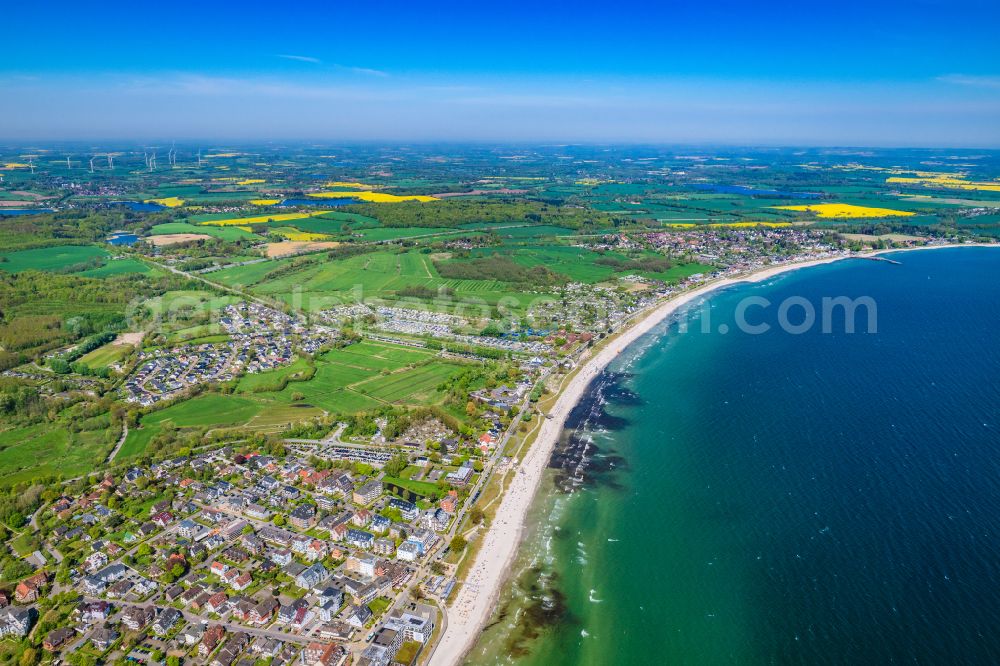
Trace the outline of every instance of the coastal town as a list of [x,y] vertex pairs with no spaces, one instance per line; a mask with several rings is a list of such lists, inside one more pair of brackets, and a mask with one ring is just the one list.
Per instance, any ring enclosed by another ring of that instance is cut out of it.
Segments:
[[[638,294],[569,284],[558,317],[576,332],[538,335],[535,340],[477,339],[480,349],[500,349],[520,359],[516,382],[468,392],[467,400],[477,406],[479,430],[458,432],[431,417],[410,423],[406,431],[387,437],[381,421],[372,435],[348,434],[348,423],[333,424],[323,437],[224,442],[124,469],[119,475],[93,475],[50,491],[31,519],[37,527],[27,560],[34,570],[2,597],[1,633],[16,637],[41,632],[45,651],[68,657],[155,664],[250,665],[263,659],[273,663],[386,665],[424,663],[444,636],[442,657],[450,664],[472,635],[463,635],[489,607],[484,586],[517,542],[518,526],[569,407],[610,355],[654,322],[712,286],[749,272],[839,258],[849,253],[808,234],[795,239],[804,249],[784,262],[749,250],[772,242],[775,231],[748,231],[726,241],[725,257],[739,257],[729,267]],[[350,322],[369,321],[366,336],[419,346],[427,337],[447,342],[473,342],[468,319],[433,312],[363,304],[321,313],[316,324],[252,302],[223,307],[218,323],[232,338],[226,343],[156,349],[142,354],[121,389],[128,400],[148,407],[202,385],[273,370],[337,343]],[[541,390],[591,355],[595,341],[612,339],[541,420],[536,444],[519,461],[507,445],[532,415]],[[513,479],[488,527],[477,502],[493,474]],[[647,238],[650,242],[678,244],[721,260],[719,238]],[[468,540],[481,541],[471,570],[459,571]]]
[[[114,163],[130,170],[83,172],[65,161],[36,174],[17,166],[3,172],[22,189],[0,191],[35,203],[10,226],[23,231],[0,256],[4,309],[0,314],[0,630],[0,662],[35,663],[263,666],[267,664],[412,666],[463,664],[497,613],[536,495],[551,476],[558,492],[584,492],[590,468],[613,460],[564,442],[575,437],[570,415],[627,347],[662,322],[701,317],[712,291],[814,265],[862,257],[894,271],[894,262],[878,252],[986,243],[978,228],[990,215],[954,214],[910,192],[902,198],[888,172],[850,168],[833,156],[825,192],[797,154],[775,168],[764,156],[723,165],[734,184],[715,182],[716,169],[697,156],[663,155],[658,168],[632,157],[542,158],[514,179],[484,176],[506,160],[493,154],[475,157],[492,167],[442,166],[431,153],[400,151],[390,171],[377,153],[363,153],[366,164],[333,174],[317,147],[269,152],[275,165],[243,151],[212,152],[212,170],[197,161],[160,171],[150,155],[115,150]],[[840,202],[843,173],[851,174],[865,195]],[[535,616],[515,611],[504,619],[530,625]]]
[[551,3],[303,3],[288,7],[194,3],[4,3],[0,106],[0,666],[546,666],[1000,664],[998,395],[1000,307],[1000,1],[731,2]]

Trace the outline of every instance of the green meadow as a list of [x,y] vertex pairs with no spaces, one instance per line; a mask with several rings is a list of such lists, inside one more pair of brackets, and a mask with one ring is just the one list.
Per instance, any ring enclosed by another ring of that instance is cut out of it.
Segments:
[[60,271],[78,265],[94,261],[104,261],[109,255],[104,249],[93,245],[65,245],[51,247],[0,253],[0,269],[7,272],[16,273],[29,270],[48,271]]
[[69,478],[90,472],[107,454],[113,445],[103,441],[107,428],[71,432],[63,423],[44,423],[23,427],[13,427],[0,432],[0,485],[7,486],[49,474]]

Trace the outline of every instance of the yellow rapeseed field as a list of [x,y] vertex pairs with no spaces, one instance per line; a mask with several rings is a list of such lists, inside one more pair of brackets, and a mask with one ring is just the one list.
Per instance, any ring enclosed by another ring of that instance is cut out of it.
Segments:
[[147,199],[144,203],[155,203],[171,208],[183,206],[185,202],[183,199],[176,197],[165,197],[161,198]]
[[987,191],[993,191],[1000,192],[1000,181],[984,182],[970,181],[963,178],[958,174],[935,174],[931,172],[918,172],[916,177],[900,177],[896,176],[887,178],[886,182],[911,185],[918,185],[951,189]]
[[861,218],[873,218],[899,216],[913,216],[913,212],[895,210],[886,208],[870,207],[847,204],[830,203],[828,204],[796,205],[792,206],[775,206],[776,209],[813,213],[818,217],[826,219]]
[[376,189],[374,185],[367,184],[359,182],[333,181],[325,184],[326,187],[337,188],[349,188],[357,190],[371,190]]
[[258,184],[262,184],[266,182],[264,179],[244,179],[237,182],[236,184],[241,186]]
[[268,206],[277,204],[281,202],[281,199],[253,199],[248,202],[252,205],[263,206]]
[[334,192],[327,192],[311,193],[307,196],[314,198],[355,198],[363,201],[379,203],[394,203],[408,201],[413,201],[426,202],[439,200],[435,197],[423,195],[396,195],[384,193],[367,191],[338,191]]
[[30,168],[30,164],[24,163],[11,162],[3,164],[3,168],[8,169],[13,169]]
[[330,212],[325,210],[306,213],[288,213],[235,218],[230,218],[201,222],[200,225],[221,226],[238,226],[243,225],[247,226],[255,224],[263,224],[269,221],[281,222],[318,216]]

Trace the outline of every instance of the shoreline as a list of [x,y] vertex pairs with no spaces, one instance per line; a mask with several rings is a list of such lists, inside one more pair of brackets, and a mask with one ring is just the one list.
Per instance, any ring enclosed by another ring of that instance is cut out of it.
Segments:
[[942,244],[809,259],[765,267],[747,274],[718,278],[692,290],[681,293],[638,315],[627,328],[611,339],[594,354],[585,357],[576,368],[576,373],[556,400],[530,449],[518,465],[518,470],[510,486],[504,493],[494,521],[487,530],[468,576],[462,583],[453,604],[446,611],[446,629],[433,649],[429,663],[444,666],[458,666],[474,647],[495,607],[516,557],[524,532],[524,521],[537,493],[549,461],[570,413],[582,398],[595,378],[616,358],[634,342],[689,303],[718,290],[743,283],[757,283],[788,272],[850,259],[870,259],[886,253],[966,247],[1000,247],[1000,244]]

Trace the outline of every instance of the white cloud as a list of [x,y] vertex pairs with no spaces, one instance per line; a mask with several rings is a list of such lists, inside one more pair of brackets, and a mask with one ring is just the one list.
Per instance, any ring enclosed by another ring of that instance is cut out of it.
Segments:
[[284,59],[315,64],[320,64],[322,61],[318,58],[309,56],[290,54],[278,54],[276,57]]
[[980,75],[950,74],[938,77],[938,81],[951,84],[972,87],[994,89],[1000,89],[1000,76]]
[[387,72],[380,70],[370,68],[356,67],[340,65],[336,65],[336,67],[352,72],[352,73],[383,78],[390,76]]

